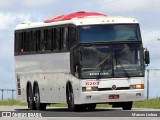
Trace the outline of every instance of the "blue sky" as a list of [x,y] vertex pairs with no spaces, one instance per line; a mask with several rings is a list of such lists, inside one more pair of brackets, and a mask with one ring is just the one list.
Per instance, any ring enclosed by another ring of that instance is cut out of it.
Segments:
[[[27,20],[30,20],[34,22],[38,21],[42,21],[46,18],[49,18],[57,15],[70,13],[78,11],[93,11],[109,15],[110,16],[124,16],[136,18],[140,24],[144,47],[147,47],[150,52],[151,56],[151,63],[148,68],[153,68],[160,69],[160,40],[158,42],[158,38],[160,38],[160,0],[1,0],[0,3],[0,79],[1,85],[0,83],[0,88],[15,88],[14,69],[14,58],[13,54],[14,36],[14,30],[17,24]],[[160,98],[160,88],[158,88],[158,84],[160,84],[160,79],[151,75],[150,81],[151,85],[151,88],[150,92],[152,97],[159,96]],[[160,75],[160,70],[159,73]]]

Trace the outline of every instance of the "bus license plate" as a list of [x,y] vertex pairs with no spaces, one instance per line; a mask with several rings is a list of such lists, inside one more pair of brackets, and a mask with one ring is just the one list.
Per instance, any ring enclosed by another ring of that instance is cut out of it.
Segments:
[[115,94],[111,94],[113,95],[109,95],[109,99],[119,99],[119,95]]

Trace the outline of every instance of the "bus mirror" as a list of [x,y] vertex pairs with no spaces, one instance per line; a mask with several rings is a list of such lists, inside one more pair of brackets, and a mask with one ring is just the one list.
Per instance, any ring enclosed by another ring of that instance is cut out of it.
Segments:
[[144,59],[146,64],[149,64],[150,62],[150,58],[149,51],[146,50],[145,53],[145,59]]

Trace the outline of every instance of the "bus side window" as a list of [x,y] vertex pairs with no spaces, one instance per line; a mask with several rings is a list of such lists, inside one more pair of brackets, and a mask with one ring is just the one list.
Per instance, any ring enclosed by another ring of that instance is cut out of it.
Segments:
[[44,33],[45,35],[45,30],[42,29],[40,32],[40,52],[44,52],[46,49],[46,43],[45,37]]
[[30,52],[30,42],[31,44],[30,36],[30,32],[26,32],[26,37],[25,35],[26,40],[25,38],[26,41],[25,42],[26,48],[26,52]]
[[40,43],[41,31],[39,30],[37,30],[35,34],[36,39],[35,37],[36,41],[36,51],[39,52],[40,50]]
[[54,52],[56,49],[56,37],[55,39],[56,33],[56,29],[54,29],[56,28],[52,29],[52,44],[53,48],[52,48]]
[[22,34],[23,36],[22,47],[23,45],[22,49],[23,47],[23,52],[26,52],[27,51],[26,42],[26,34],[25,30]]
[[15,44],[14,42],[15,46],[15,54],[19,54],[20,53],[22,48],[23,48],[22,43],[22,32],[15,32]]
[[54,46],[55,50],[58,50],[59,52],[60,48],[60,28],[56,28],[54,32]]
[[62,45],[61,43],[62,49],[65,51],[69,49],[67,49],[68,43],[68,27],[64,27],[66,28],[62,28]]
[[52,49],[52,29],[48,29],[46,35],[47,35],[47,39],[45,40],[47,40],[46,49],[49,51],[53,50]]
[[31,47],[32,45],[32,50],[33,52],[37,52],[37,42],[36,35],[36,31],[32,31],[32,43]]
[[72,46],[73,48],[74,43],[75,45],[76,39],[76,29],[73,27],[69,27],[69,45],[68,43],[69,50]]
[[19,40],[18,42],[19,37],[18,39],[19,35],[19,34],[15,32],[14,47],[14,54],[18,54],[18,46],[19,48],[18,44]]
[[33,36],[33,31],[28,32],[30,33],[30,39],[29,44],[30,48],[29,46],[29,52],[33,53],[34,51],[35,53],[35,40]]
[[30,52],[31,48],[30,46],[31,42],[31,32],[26,31],[24,32],[23,33],[23,48],[24,48],[23,52]]
[[18,53],[23,52],[22,50],[24,49],[23,46],[23,34],[22,36],[23,32],[19,32],[19,35],[18,40],[19,38],[18,43]]

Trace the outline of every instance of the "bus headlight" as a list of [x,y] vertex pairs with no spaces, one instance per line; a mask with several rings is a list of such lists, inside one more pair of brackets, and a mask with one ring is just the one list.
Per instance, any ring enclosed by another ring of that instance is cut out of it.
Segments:
[[131,85],[130,88],[131,89],[144,89],[144,84],[139,84],[135,85]]
[[86,91],[92,91],[92,87],[86,87]]
[[94,91],[98,91],[98,87],[93,87],[89,86],[87,87],[82,87],[82,92]]

